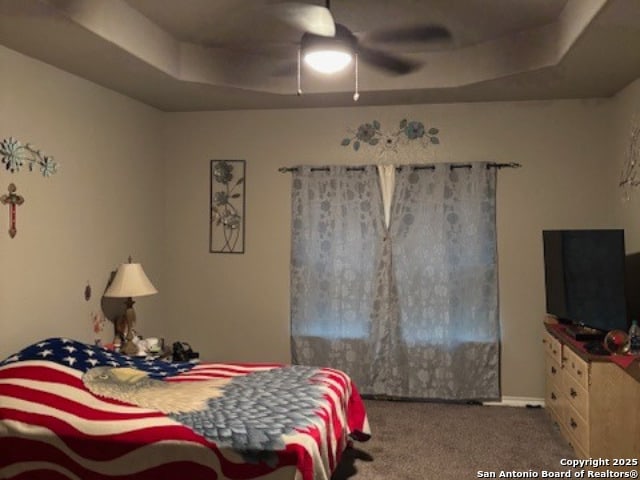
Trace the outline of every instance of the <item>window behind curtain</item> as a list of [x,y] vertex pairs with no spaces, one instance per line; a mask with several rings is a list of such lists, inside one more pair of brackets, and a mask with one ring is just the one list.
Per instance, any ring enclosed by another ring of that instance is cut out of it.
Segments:
[[292,336],[343,339],[358,338],[365,339],[369,336],[374,290],[375,260],[380,241],[380,200],[375,169],[371,168],[364,172],[348,170],[344,167],[332,167],[327,171],[301,167],[298,173],[294,174],[292,189],[292,235],[291,286]]

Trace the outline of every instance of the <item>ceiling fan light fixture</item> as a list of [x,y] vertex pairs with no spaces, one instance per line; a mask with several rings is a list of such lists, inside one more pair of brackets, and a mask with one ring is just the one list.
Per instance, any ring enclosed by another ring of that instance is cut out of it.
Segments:
[[304,55],[304,59],[305,63],[318,72],[328,74],[336,73],[346,68],[352,62],[352,55],[348,52],[340,50],[316,50],[318,51],[306,52]]
[[352,38],[342,38],[341,36],[329,37],[324,37],[313,35],[307,33],[303,37],[301,45],[302,55],[305,63],[318,72],[326,74],[332,74],[340,71],[346,68],[353,60],[354,42]]

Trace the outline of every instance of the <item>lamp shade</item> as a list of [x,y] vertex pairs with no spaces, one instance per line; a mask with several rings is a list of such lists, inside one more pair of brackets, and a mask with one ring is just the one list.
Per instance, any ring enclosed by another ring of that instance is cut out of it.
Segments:
[[157,289],[153,285],[145,273],[140,263],[123,263],[118,268],[114,278],[104,294],[105,297],[136,297],[150,295],[158,293]]

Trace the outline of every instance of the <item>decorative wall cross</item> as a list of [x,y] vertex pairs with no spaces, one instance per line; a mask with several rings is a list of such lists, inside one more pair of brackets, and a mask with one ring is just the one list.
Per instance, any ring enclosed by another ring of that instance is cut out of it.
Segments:
[[15,185],[11,183],[8,188],[9,193],[1,196],[0,201],[3,205],[9,205],[10,212],[9,216],[10,220],[10,225],[9,234],[11,238],[14,238],[17,232],[16,225],[16,206],[22,205],[24,202],[24,198],[21,196],[15,193],[17,189]]

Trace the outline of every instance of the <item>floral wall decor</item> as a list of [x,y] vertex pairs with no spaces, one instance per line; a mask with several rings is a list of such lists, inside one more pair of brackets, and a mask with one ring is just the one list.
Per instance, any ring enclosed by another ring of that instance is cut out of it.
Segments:
[[245,224],[244,220],[245,200],[245,176],[246,166],[244,160],[210,160],[210,253],[244,253]]
[[350,136],[343,138],[341,145],[346,147],[351,146],[354,151],[359,151],[362,146],[369,146],[374,147],[379,155],[387,153],[397,153],[400,147],[415,145],[425,148],[432,144],[436,145],[440,143],[438,135],[440,130],[434,127],[426,128],[421,121],[402,119],[399,123],[397,128],[388,131],[383,129],[379,121],[375,120],[361,124],[357,129],[348,129]]
[[37,149],[30,143],[23,144],[12,137],[0,141],[0,151],[1,161],[4,165],[6,170],[12,173],[18,173],[25,163],[28,165],[29,171],[33,171],[35,167],[39,168],[41,174],[45,177],[49,177],[57,172],[58,164],[54,160],[53,156],[44,155],[41,150]]
[[630,127],[629,138],[626,149],[624,159],[624,163],[621,174],[619,185],[622,189],[623,193],[623,200],[627,201],[630,199],[632,190],[636,187],[640,186],[640,180],[638,172],[640,161],[640,114],[635,114],[632,119]]

